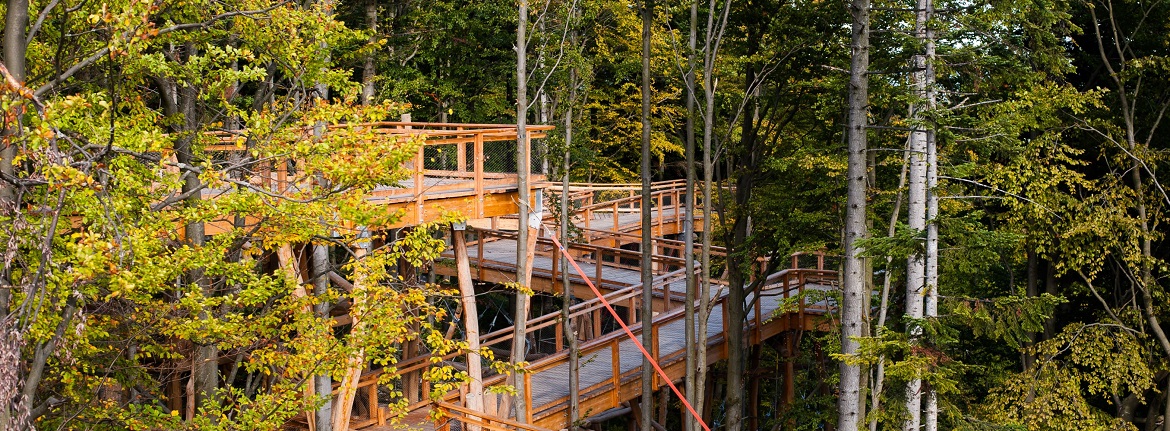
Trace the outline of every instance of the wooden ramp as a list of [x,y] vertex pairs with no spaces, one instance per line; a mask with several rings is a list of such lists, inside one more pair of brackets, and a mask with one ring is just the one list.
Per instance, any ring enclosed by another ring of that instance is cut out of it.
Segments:
[[[654,345],[646,346],[673,382],[685,377],[685,278],[682,241],[662,238],[683,231],[685,195],[678,182],[657,185],[652,198],[653,266],[653,316],[638,315],[643,288],[640,278],[641,252],[627,249],[641,240],[640,196],[628,195],[597,202],[593,193],[574,193],[577,210],[572,221],[581,228],[578,240],[565,246],[585,274],[569,273],[570,286],[576,298],[583,299],[568,310],[579,340],[581,417],[588,417],[640,397],[642,353],[623,331],[604,331],[602,323],[609,315],[585,281],[587,277],[618,310],[638,338],[645,329],[653,332]],[[410,383],[411,418],[425,417],[424,412],[437,408],[452,415],[439,424],[413,425],[406,429],[443,429],[457,423],[478,424],[487,429],[530,430],[567,428],[568,413],[569,351],[565,349],[566,325],[560,311],[527,319],[527,336],[531,339],[553,332],[554,348],[530,363],[522,377],[529,391],[525,394],[529,408],[523,424],[497,421],[485,426],[485,419],[513,418],[510,396],[485,394],[484,418],[468,420],[464,402],[466,387],[446,394],[438,405],[426,398],[427,386],[420,376],[435,363],[461,363],[463,356],[452,354],[439,358],[423,353],[397,363],[397,373]],[[817,255],[812,266],[793,255],[791,268],[770,275],[757,291],[748,293],[746,324],[741,328],[749,345],[756,345],[786,331],[820,330],[830,323],[826,315],[834,305],[827,299],[837,283],[837,272],[824,269],[824,255]],[[515,281],[517,252],[516,235],[505,219],[494,219],[468,231],[468,253],[474,279],[484,283],[507,283]],[[553,232],[541,228],[533,254],[532,290],[552,294],[562,293],[562,256],[547,236]],[[719,280],[714,280],[710,317],[706,323],[709,364],[727,358],[726,342],[729,326],[723,309],[727,298]],[[480,345],[499,351],[509,351],[514,338],[510,327],[480,336]],[[433,269],[437,275],[456,276],[454,265],[438,261]],[[484,387],[505,384],[507,375],[485,376]],[[666,383],[657,375],[651,385],[656,390]],[[546,218],[544,225],[555,228],[555,221]],[[721,258],[724,250],[716,247],[714,253]]]
[[[787,269],[771,276],[760,290],[749,295],[747,324],[743,328],[748,344],[755,345],[785,331],[821,330],[830,323],[824,316],[832,307],[827,294],[837,283],[836,272],[820,269]],[[583,341],[579,344],[581,412],[583,418],[618,406],[640,396],[642,354],[625,333],[618,331]],[[559,429],[567,427],[569,364],[567,350],[558,342],[557,352],[531,363],[523,377],[529,390],[526,401],[530,408],[526,422],[542,428]],[[685,351],[684,308],[680,302],[674,308],[654,315],[650,329],[656,342],[647,348],[674,382],[685,376]],[[727,323],[723,308],[727,296],[720,294],[711,299],[712,311],[707,322],[708,364],[727,358]],[[564,334],[561,316],[559,312],[530,319],[529,334],[553,326],[558,337]],[[489,395],[486,399],[486,414],[501,417],[511,417],[509,397]],[[594,298],[570,308],[570,316],[575,319],[602,312],[600,301]],[[484,346],[510,347],[511,328],[484,335],[480,340]],[[640,284],[606,294],[607,299],[616,303],[640,298],[642,290]],[[652,288],[659,290],[682,283],[683,273],[675,272],[657,277]],[[504,385],[506,376],[499,375],[484,379],[485,386]],[[445,402],[462,405],[464,393],[452,392],[445,398]],[[639,339],[646,322],[631,324],[631,329]],[[656,375],[652,385],[656,390],[665,383]],[[637,314],[630,314],[628,319],[637,322]],[[423,403],[419,408],[425,409],[431,407]]]

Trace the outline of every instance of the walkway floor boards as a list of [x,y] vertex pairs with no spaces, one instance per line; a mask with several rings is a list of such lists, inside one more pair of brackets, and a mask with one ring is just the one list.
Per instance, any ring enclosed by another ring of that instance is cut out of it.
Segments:
[[[583,416],[596,414],[639,396],[642,355],[633,340],[620,333],[609,333],[581,344],[580,381]],[[565,427],[569,376],[567,352],[559,352],[528,365],[533,423],[546,428],[559,429]],[[749,326],[745,342],[752,344],[783,331],[818,327],[820,316],[833,305],[824,300],[811,300],[800,313],[791,312],[772,319],[784,304],[783,287],[765,291],[759,299],[759,312],[763,318],[757,319],[755,306],[747,308]],[[671,310],[656,313],[652,321],[657,335],[654,346],[646,346],[649,351],[656,351],[660,363],[672,380],[680,380],[685,372],[685,332],[680,303],[676,302]],[[497,238],[482,244],[473,244],[468,246],[469,259],[483,281],[502,282],[515,281],[516,240],[508,238]],[[593,210],[589,225],[591,229],[626,234],[619,242],[625,244],[636,242],[636,232],[641,230],[641,215],[639,210],[619,207],[616,214],[603,208]],[[710,362],[726,357],[724,326],[724,290],[720,289],[711,300],[714,305],[706,325]],[[600,280],[593,280],[605,293],[641,284],[640,272],[637,268],[603,264]],[[533,257],[534,285],[541,284],[552,293],[559,293],[558,283],[549,282],[554,264],[560,264],[547,245],[541,245],[540,253]],[[654,232],[656,237],[678,233],[682,226],[674,222],[684,218],[680,208],[667,206],[652,213],[653,225],[664,224]],[[376,429],[434,429],[434,425],[425,421],[425,408],[413,412],[403,422],[403,428],[381,427]],[[594,298],[579,275],[572,270],[570,278],[578,297],[586,300]],[[677,299],[685,295],[685,279],[676,279],[665,286]],[[578,261],[582,270],[590,279],[598,276],[596,263]],[[833,286],[807,281],[803,289],[829,291]],[[577,227],[586,227],[580,212],[574,221]],[[488,414],[507,412],[494,412],[497,403],[488,401]],[[640,324],[632,327],[640,340]],[[448,192],[463,192],[455,187],[447,187]],[[436,272],[445,273],[446,268],[439,266]],[[439,183],[427,186],[442,187]],[[822,283],[832,283],[822,278]]]
[[[536,407],[534,417],[538,423],[558,422],[542,418],[558,412],[562,414],[566,407],[564,399],[568,396],[568,385],[569,371],[567,361],[561,360],[560,364],[538,371],[531,376],[533,403]],[[670,363],[684,360],[685,340],[685,322],[679,318],[664,324],[657,323],[662,319],[656,318],[655,325],[659,325],[656,342],[658,346],[659,357],[668,363],[659,363],[665,368]],[[580,388],[586,388],[601,385],[613,379],[612,356],[609,349],[581,355]],[[624,381],[639,379],[642,360],[642,355],[632,340],[627,337],[619,343],[618,368]],[[714,347],[723,340],[723,308],[721,303],[713,308],[707,322],[708,345]],[[761,314],[766,320],[782,305],[783,297],[774,295],[762,295],[761,300]],[[831,286],[821,285],[806,285],[805,289],[830,290]],[[821,302],[807,306],[812,309],[823,308],[828,304]],[[755,307],[748,310],[748,322],[755,318]],[[584,351],[589,350],[591,343],[584,343],[580,348]],[[582,394],[583,405],[590,394]],[[539,367],[541,362],[536,362],[532,367]],[[673,381],[681,376],[671,376]],[[601,413],[595,410],[592,414]],[[613,389],[611,384],[607,389]],[[641,342],[640,332],[638,337]]]

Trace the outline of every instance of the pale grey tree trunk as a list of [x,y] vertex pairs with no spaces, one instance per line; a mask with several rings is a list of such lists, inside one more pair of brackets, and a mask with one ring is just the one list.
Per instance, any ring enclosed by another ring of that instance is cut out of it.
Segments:
[[[686,276],[686,297],[684,307],[684,323],[686,351],[685,396],[698,412],[702,410],[695,404],[699,401],[696,380],[696,367],[698,363],[696,356],[696,316],[695,303],[697,294],[696,287],[694,245],[694,225],[696,168],[695,163],[695,127],[694,123],[695,109],[695,55],[697,44],[698,0],[691,0],[690,21],[687,58],[688,66],[685,78],[686,104],[686,120],[685,131],[686,146],[685,150],[686,166],[686,194],[684,225],[684,248],[683,253]],[[689,414],[684,414],[684,429],[688,431],[698,431],[698,422]]]
[[[468,352],[466,356],[468,379],[468,390],[465,407],[473,411],[482,413],[484,409],[483,399],[484,391],[482,380],[482,363],[480,353],[480,338],[478,320],[478,311],[466,243],[465,233],[466,225],[462,224],[453,227],[452,232],[459,287],[464,317],[465,339],[468,344]],[[467,425],[469,431],[479,431],[479,426]]]
[[[927,87],[926,72],[926,55],[916,54],[912,61],[914,71],[912,75],[913,101],[910,107],[910,122],[913,129],[910,135],[910,154],[908,199],[908,226],[916,232],[924,232],[926,227],[927,173],[927,134],[922,113],[926,110]],[[908,257],[906,299],[906,314],[910,321],[907,328],[912,345],[918,343],[922,333],[922,327],[916,321],[923,318],[925,289],[925,256],[921,253],[914,253]],[[922,401],[922,379],[913,378],[907,383],[906,394],[906,408],[909,414],[903,427],[908,431],[917,431],[921,425]],[[925,39],[928,0],[917,0],[915,34],[921,41]]]
[[[518,7],[518,21],[516,42],[517,60],[516,66],[517,88],[516,118],[517,130],[517,147],[516,151],[519,217],[517,247],[517,279],[522,285],[527,283],[526,277],[530,272],[527,261],[529,229],[530,197],[528,182],[530,167],[526,124],[527,90],[527,72],[526,68],[528,4],[527,0],[520,0]],[[515,297],[513,338],[510,359],[513,364],[525,361],[526,347],[526,327],[530,303],[528,295],[518,290]],[[514,410],[516,420],[523,423],[527,422],[526,388],[523,379],[513,374],[512,383],[516,390]]]
[[[853,0],[850,6],[852,18],[852,53],[848,102],[849,111],[847,131],[848,152],[846,222],[845,229],[845,244],[846,252],[842,282],[843,299],[841,315],[842,335],[842,353],[855,354],[860,345],[855,338],[863,336],[865,323],[864,314],[868,313],[869,295],[864,272],[863,249],[857,242],[868,237],[866,194],[868,180],[867,155],[869,36],[869,0]],[[856,431],[863,419],[860,412],[861,392],[861,366],[842,361],[840,365],[841,378],[840,387],[838,429],[845,431]]]
[[[938,317],[938,265],[939,257],[938,218],[939,214],[937,189],[938,177],[938,161],[936,133],[932,122],[926,135],[927,157],[927,207],[926,212],[927,226],[925,274],[926,296],[924,300],[924,316],[928,318]],[[935,57],[934,33],[929,25],[934,9],[933,0],[926,0],[925,58],[926,111],[932,111],[936,108],[935,73],[934,65]],[[925,391],[924,424],[925,431],[938,431],[938,403],[937,394],[931,387]]]
[[[642,49],[641,120],[642,126],[641,147],[641,225],[641,271],[642,293],[641,315],[642,329],[642,344],[649,350],[654,343],[652,327],[653,314],[652,309],[652,283],[653,279],[652,266],[652,240],[651,193],[651,180],[650,157],[651,135],[650,108],[651,99],[650,54],[650,45],[653,4],[651,0],[642,0]],[[642,363],[641,430],[652,430],[653,401],[652,382],[654,374],[650,358],[643,357]]]
[[[362,89],[360,101],[363,105],[369,105],[372,101],[375,94],[375,85],[374,81],[376,76],[375,53],[372,52],[364,58],[362,74]],[[369,43],[375,43],[378,38],[378,4],[377,0],[367,0],[365,6],[365,18],[368,28],[371,33]]]
[[[563,291],[562,318],[567,341],[569,372],[569,430],[574,431],[578,430],[577,423],[580,417],[580,404],[579,389],[580,383],[579,368],[580,370],[577,332],[570,315],[570,310],[573,300],[573,292],[569,275],[570,266],[568,259],[561,258],[562,287]],[[561,237],[562,244],[569,244],[569,228],[572,218],[570,212],[570,179],[571,153],[573,133],[573,107],[576,97],[576,66],[569,70],[570,95],[565,114],[565,145],[562,178],[561,223]],[[573,37],[575,45],[576,36],[575,31]]]
[[[311,245],[310,268],[313,273],[311,281],[314,287],[313,294],[318,298],[324,298],[330,286],[329,273],[332,269],[330,265],[328,254],[328,247],[324,245]],[[314,412],[316,423],[316,431],[330,431],[332,424],[332,400],[328,400]],[[327,373],[322,374],[313,376],[312,381],[314,392],[319,395],[332,394],[332,377]],[[331,306],[328,302],[318,299],[314,307],[314,312],[318,318],[328,319]]]

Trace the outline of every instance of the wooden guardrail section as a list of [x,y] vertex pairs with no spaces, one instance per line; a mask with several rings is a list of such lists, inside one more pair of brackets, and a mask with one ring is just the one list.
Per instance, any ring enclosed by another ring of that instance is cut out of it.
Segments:
[[[813,268],[790,268],[771,275],[751,296],[750,316],[743,328],[748,344],[757,344],[784,331],[824,329],[830,322],[823,320],[833,306],[826,297],[805,294],[808,290],[827,291],[837,284],[837,272],[824,269],[824,255],[817,255],[817,266]],[[582,370],[581,410],[597,413],[640,396],[641,357],[630,353],[636,352],[627,336],[621,332],[602,333],[599,326],[591,331],[578,331],[580,343],[577,353],[590,370]],[[529,390],[525,401],[530,407],[526,423],[549,429],[561,429],[567,426],[567,381],[560,381],[567,371],[569,353],[560,341],[564,335],[564,322],[560,311],[529,319],[527,335],[552,326],[557,336],[556,352],[531,363],[522,376]],[[649,327],[657,343],[649,347],[652,354],[673,381],[685,376],[685,349],[676,339],[673,343],[661,337],[668,333],[674,339],[681,338],[685,308],[680,301],[672,308],[655,314]],[[729,326],[726,314],[722,312],[726,296],[722,295],[711,300],[712,314],[708,326],[708,364],[727,357],[726,337]],[[636,285],[604,294],[609,302],[629,306],[629,310],[637,310],[643,286]],[[593,315],[591,322],[599,322],[603,308],[599,299],[593,298],[570,307],[571,320]],[[398,363],[398,373],[417,372],[429,367],[436,359],[423,355]],[[512,341],[512,332],[509,328],[481,335],[481,346],[504,345]],[[673,271],[656,277],[652,289],[660,295],[669,284],[684,280],[684,271]],[[509,405],[506,397],[498,397],[494,403],[489,396],[484,415],[507,417]],[[648,322],[631,312],[628,320],[635,335],[640,335]],[[462,391],[453,391],[443,398],[444,402],[458,404],[464,401]],[[507,376],[497,375],[484,378],[484,387],[504,384]],[[656,375],[652,385],[656,390],[665,383]],[[428,402],[420,399],[413,407],[424,407]],[[440,359],[444,361],[456,358],[454,354]]]
[[[409,122],[374,122],[326,126],[324,133],[346,134],[368,139],[398,139],[404,143],[421,140],[412,158],[402,165],[411,174],[400,184],[388,184],[367,193],[367,199],[385,204],[389,211],[404,210],[403,217],[395,227],[409,226],[436,219],[445,211],[457,211],[470,218],[494,217],[516,213],[515,195],[517,184],[514,155],[516,146],[516,127],[511,125]],[[246,144],[250,139],[263,140],[246,129],[208,133],[216,142],[204,148],[211,157],[219,159],[238,158],[251,171],[246,183],[269,190],[275,195],[290,195],[315,180],[311,172],[298,172],[296,160],[283,156],[251,158]],[[553,126],[528,126],[529,139],[542,139]],[[309,141],[316,139],[312,127],[296,131],[297,138]],[[230,223],[211,223],[209,235],[230,228]],[[543,175],[535,174],[531,178],[535,182],[543,180]]]

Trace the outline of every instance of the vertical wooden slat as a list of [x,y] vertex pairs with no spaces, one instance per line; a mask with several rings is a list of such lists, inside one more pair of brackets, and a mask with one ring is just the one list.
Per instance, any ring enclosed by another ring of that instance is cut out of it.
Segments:
[[601,337],[601,314],[600,309],[595,309],[592,316],[593,338],[595,339]]
[[423,211],[425,198],[424,195],[424,173],[425,169],[424,160],[424,153],[425,145],[421,145],[418,149],[415,155],[414,174],[414,186],[415,210],[416,214],[415,223],[421,223],[424,219],[424,215]]
[[601,285],[603,274],[603,255],[601,249],[595,249],[594,253],[595,257],[595,264],[596,268],[595,283],[596,286],[600,287]]
[[657,235],[662,235],[663,229],[663,219],[664,215],[662,211],[664,207],[663,202],[664,194],[660,192],[657,197],[658,198],[657,207],[657,225],[658,231]]
[[[526,419],[525,423],[529,424],[533,423],[533,414],[536,406],[533,405],[532,395],[533,391],[529,389],[525,391],[525,405],[529,407],[526,410]],[[524,373],[523,377],[524,381],[524,388],[532,388],[531,381],[531,373]]]
[[563,320],[559,320],[555,326],[555,352],[559,353],[559,352],[563,351],[564,343],[564,339],[565,335],[563,327]]
[[484,252],[485,254],[484,247],[485,241],[484,232],[480,230],[477,230],[477,271],[479,280],[484,280]]
[[[613,232],[619,232],[620,228],[618,208],[618,203],[615,201],[612,206],[613,216]],[[616,248],[621,247],[616,235],[613,242],[612,247]]]
[[[477,217],[480,218],[484,217],[484,139],[482,131],[474,134],[474,168],[475,180],[474,185],[475,189],[476,209]],[[492,224],[492,228],[495,229],[495,220],[493,217]]]
[[611,397],[611,405],[616,406],[621,402],[620,397],[620,391],[621,387],[620,380],[620,351],[616,339],[610,342],[611,350],[611,367],[613,391]]
[[[463,135],[457,135],[455,139],[459,139],[456,144],[457,148],[457,170],[461,173],[465,173],[467,169],[466,156],[466,139],[465,141]],[[457,130],[462,131],[464,127],[457,127]]]
[[[651,355],[656,362],[660,359],[660,352],[659,325],[654,324],[652,317],[647,317],[644,321],[642,328],[643,332],[648,324],[650,325],[653,343],[651,347]],[[658,373],[653,373],[652,382],[652,386],[656,391],[662,385],[661,378]]]

